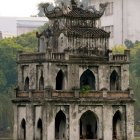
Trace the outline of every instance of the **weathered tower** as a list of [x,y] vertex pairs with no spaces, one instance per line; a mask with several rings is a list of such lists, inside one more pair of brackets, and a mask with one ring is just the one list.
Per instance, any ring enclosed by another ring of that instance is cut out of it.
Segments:
[[48,11],[48,4],[44,5],[44,10],[46,17],[50,19],[48,28],[41,33],[37,33],[37,37],[39,41],[39,47],[38,52],[32,53],[19,53],[18,60],[18,86],[16,90],[15,98],[13,99],[14,111],[14,140],[78,140],[82,139],[113,140],[133,140],[134,136],[134,110],[133,106],[134,100],[132,91],[129,87],[129,50],[125,50],[124,54],[112,54],[108,47],[108,42],[110,34],[101,29],[98,28],[98,24],[99,20],[103,14],[106,4],[100,4],[100,11],[97,11],[94,7],[84,8],[76,4],[74,0],[71,0],[71,4],[69,7],[62,3],[62,7],[55,7],[52,11]]

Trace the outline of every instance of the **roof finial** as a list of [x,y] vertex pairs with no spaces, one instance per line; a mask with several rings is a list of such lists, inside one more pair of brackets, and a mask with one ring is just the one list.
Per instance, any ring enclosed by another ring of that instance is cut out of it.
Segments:
[[75,0],[71,0],[71,4],[73,9],[77,8],[77,2],[76,4]]

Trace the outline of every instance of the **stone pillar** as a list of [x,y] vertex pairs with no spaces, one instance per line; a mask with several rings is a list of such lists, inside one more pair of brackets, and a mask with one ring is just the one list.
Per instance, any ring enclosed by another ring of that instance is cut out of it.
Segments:
[[126,120],[127,132],[127,140],[134,140],[134,108],[133,104],[129,103],[128,105],[127,103],[126,110],[126,114],[127,122]]
[[80,139],[79,136],[79,124],[78,109],[78,105],[72,104],[71,103],[70,110],[70,114],[69,112],[70,119],[69,117],[70,121],[70,140],[79,140]]
[[100,90],[104,88],[105,88],[109,90],[110,87],[109,83],[110,85],[109,81],[109,77],[107,77],[111,74],[109,74],[110,70],[110,67],[106,65],[101,65],[103,66],[99,66],[98,71],[98,78],[99,82],[98,80],[98,86],[97,87],[99,88],[96,88]]
[[46,109],[47,111],[46,106],[43,106],[45,107],[41,107],[43,108],[42,111],[42,119],[43,133],[43,140],[47,140],[47,114]]
[[54,106],[50,104],[48,104],[47,107],[47,140],[55,140],[55,117],[54,110]]
[[17,117],[18,117],[17,109],[17,105],[14,104],[13,106],[14,114],[14,120],[13,133],[13,140],[17,140],[18,138],[18,133],[17,135],[18,128],[17,130],[18,126],[18,121]]
[[107,106],[107,105],[103,107],[103,140],[112,140],[112,130],[113,132],[112,123],[112,118],[113,120],[112,116],[113,118],[112,111],[113,113],[112,106]]
[[123,65],[122,64],[121,71],[121,80],[120,78],[121,82],[120,80],[121,84],[121,90],[127,90],[129,86],[129,65],[127,64]]
[[25,140],[33,140],[33,139],[34,133],[33,135],[34,130],[33,119],[34,121],[33,110],[33,106],[31,105],[27,105],[27,106],[26,110],[27,108],[26,113],[26,137],[27,139]]

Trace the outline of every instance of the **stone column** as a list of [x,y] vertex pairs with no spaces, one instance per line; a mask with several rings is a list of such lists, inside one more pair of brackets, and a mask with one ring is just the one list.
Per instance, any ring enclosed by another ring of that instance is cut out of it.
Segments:
[[26,116],[27,114],[26,119],[26,137],[27,139],[25,140],[33,140],[34,133],[33,135],[34,130],[33,119],[34,121],[33,110],[33,106],[31,105],[27,105],[27,106],[26,110],[27,108],[26,112]]
[[132,103],[128,103],[130,104],[127,104],[126,109],[126,114],[127,122],[126,120],[127,134],[127,140],[134,140],[134,105]]
[[13,106],[14,114],[14,120],[13,133],[13,140],[17,140],[18,138],[18,133],[17,135],[18,128],[17,130],[18,126],[18,121],[17,117],[18,117],[17,109],[17,105],[14,104]]
[[45,105],[42,109],[42,119],[43,133],[43,140],[47,140],[47,113],[46,109],[47,110]]
[[71,103],[69,115],[70,119],[69,117],[70,121],[70,140],[79,140],[80,139],[79,136],[79,125],[78,110],[78,105],[72,104]]
[[47,140],[55,140],[55,117],[54,110],[54,106],[50,104],[48,104],[46,110],[47,108]]
[[113,117],[112,113],[113,115],[112,111],[113,113],[112,106],[106,105],[103,107],[103,140],[112,140],[112,130],[113,132],[112,124],[112,118],[113,120],[112,116]]

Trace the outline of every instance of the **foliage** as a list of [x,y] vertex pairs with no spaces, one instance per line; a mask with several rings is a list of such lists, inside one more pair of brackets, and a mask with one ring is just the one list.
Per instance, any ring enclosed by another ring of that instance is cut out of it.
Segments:
[[39,32],[43,32],[44,30],[48,28],[48,23],[43,24],[45,25],[39,27],[38,30]]
[[24,51],[29,52],[37,50],[37,40],[35,36],[35,32],[31,32],[31,33],[21,35],[21,36],[11,38],[7,38],[2,40],[0,40],[0,131],[3,130],[7,130],[8,127],[12,128],[13,115],[11,99],[11,95],[14,94],[13,88],[17,82],[17,68],[16,59],[18,51]]
[[[136,101],[135,104],[135,122],[136,122],[140,121],[140,112],[139,114],[140,110],[140,93],[139,95],[140,87],[140,43],[139,41],[135,41],[137,42],[133,43],[133,47],[130,47],[131,56],[130,59],[131,60],[130,67],[130,88],[131,86],[134,91]],[[128,46],[126,47],[122,45],[118,45],[120,46],[115,46],[113,49],[113,53],[122,53],[124,50],[125,49],[129,48],[128,47]]]
[[129,49],[134,47],[134,43],[130,40],[127,40],[126,38],[125,43],[126,47]]
[[124,45],[117,45],[113,47],[112,50],[114,54],[121,53],[121,54],[124,53],[124,50],[127,49]]
[[91,89],[89,85],[85,85],[83,86],[82,87],[82,88],[80,92],[84,94],[90,93],[89,92]]

